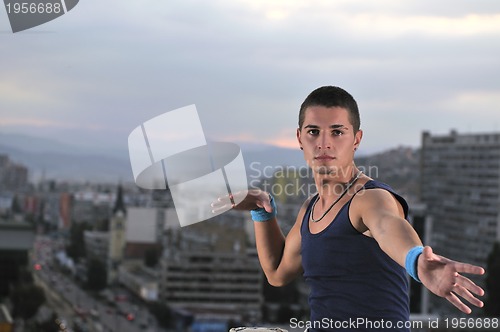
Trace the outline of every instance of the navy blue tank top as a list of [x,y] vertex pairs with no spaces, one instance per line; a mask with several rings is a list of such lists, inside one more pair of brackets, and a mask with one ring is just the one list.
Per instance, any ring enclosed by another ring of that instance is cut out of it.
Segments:
[[[356,230],[349,219],[349,209],[352,198],[342,207],[333,221],[322,231],[313,235],[309,229],[309,216],[315,196],[306,210],[301,227],[301,254],[305,280],[310,288],[309,302],[311,315],[309,331],[328,331],[332,330],[353,331],[378,331],[382,330],[403,331],[411,331],[403,325],[409,323],[409,313],[408,280],[405,269],[384,253],[374,239],[364,235]],[[394,192],[388,185],[371,179],[364,185],[362,189],[382,188],[392,193],[402,206],[407,218],[408,206],[405,200]]]

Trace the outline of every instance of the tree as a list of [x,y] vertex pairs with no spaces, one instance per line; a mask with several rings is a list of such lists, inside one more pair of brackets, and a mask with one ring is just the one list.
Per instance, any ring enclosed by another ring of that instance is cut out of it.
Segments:
[[102,232],[109,232],[110,220],[108,219],[102,219],[97,221],[94,227],[94,230]]
[[10,296],[13,306],[13,313],[14,317],[20,317],[27,320],[33,317],[37,312],[39,307],[46,301],[45,294],[42,288],[33,284],[20,284],[13,289]]
[[103,289],[107,286],[107,270],[105,264],[98,260],[94,258],[88,261],[87,270],[87,283],[88,287],[92,290],[99,291]]
[[487,264],[486,291],[487,295],[487,299],[485,302],[485,313],[489,316],[496,317],[500,316],[500,243],[496,242],[493,247],[493,251],[489,254]]
[[17,283],[20,284],[34,284],[34,278],[32,272],[28,268],[23,266],[19,268],[19,273]]
[[56,322],[57,318],[57,316],[54,312],[49,319],[45,321],[37,323],[37,332],[56,332],[60,331],[60,327],[59,326]]

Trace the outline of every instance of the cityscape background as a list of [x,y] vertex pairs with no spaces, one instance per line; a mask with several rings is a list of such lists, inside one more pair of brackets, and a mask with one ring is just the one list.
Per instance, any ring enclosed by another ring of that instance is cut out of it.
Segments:
[[[230,211],[207,221],[181,228],[169,192],[164,190],[142,190],[125,177],[120,180],[68,180],[63,177],[75,169],[72,163],[60,165],[57,175],[47,176],[43,168],[37,170],[42,175],[36,182],[30,181],[29,174],[41,166],[28,166],[34,152],[22,149],[20,142],[31,140],[25,136],[15,147],[0,146],[0,254],[3,306],[15,319],[15,331],[57,331],[68,325],[79,331],[226,331],[235,326],[280,326],[291,331],[291,319],[308,320],[307,287],[301,278],[282,289],[269,286],[259,266],[250,215],[237,211]],[[474,317],[481,320],[499,316],[500,274],[500,133],[462,134],[452,131],[444,136],[423,132],[421,149],[401,146],[375,154],[356,157],[356,164],[372,177],[390,184],[410,202],[410,220],[424,242],[441,255],[487,267],[487,275],[473,279],[486,289],[485,308],[474,310]],[[247,175],[252,184],[272,192],[276,198],[280,213],[280,225],[285,234],[290,230],[301,203],[311,193],[312,177],[304,166],[287,162],[268,164],[264,159],[274,151],[275,157],[301,153],[296,150],[268,147],[258,150],[246,153]],[[452,306],[412,281],[409,296],[413,322],[428,322],[432,319],[461,316]],[[43,292],[37,302],[20,302],[17,296],[28,285]],[[60,155],[69,160],[86,160],[85,155]],[[430,328],[414,328],[413,331],[430,331]]]
[[[500,102],[500,2],[493,0],[404,1],[268,1],[122,1],[104,6],[102,1],[85,0],[63,17],[33,29],[12,35],[5,11],[0,12],[0,325],[20,331],[59,331],[68,325],[75,331],[226,331],[235,326],[271,325],[289,329],[289,317],[307,319],[307,289],[300,280],[285,289],[269,288],[257,262],[249,216],[231,210],[218,218],[180,229],[168,192],[140,190],[133,182],[127,150],[127,136],[138,124],[170,110],[195,103],[206,135],[211,139],[240,144],[250,180],[263,187],[310,184],[311,179],[291,172],[279,173],[285,166],[292,170],[305,166],[295,138],[299,105],[310,91],[322,85],[339,85],[354,95],[359,104],[364,137],[355,162],[371,171],[369,175],[390,184],[411,203],[410,219],[426,244],[432,245],[438,253],[490,268],[486,276],[475,280],[488,290],[486,309],[473,311],[477,317],[500,316],[499,255],[500,223],[500,155],[498,106]],[[412,320],[458,316],[451,306],[412,283],[411,295]],[[304,198],[298,190],[297,195],[278,195],[281,226],[286,234]]]

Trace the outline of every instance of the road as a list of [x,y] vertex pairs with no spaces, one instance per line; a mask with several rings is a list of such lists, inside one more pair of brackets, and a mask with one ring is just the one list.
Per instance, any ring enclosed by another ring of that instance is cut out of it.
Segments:
[[[36,250],[35,259],[41,265],[41,269],[35,272],[35,280],[46,292],[48,305],[56,312],[58,316],[66,321],[71,328],[75,324],[81,324],[82,328],[90,332],[108,332],[112,331],[121,332],[166,332],[159,327],[154,317],[147,309],[142,302],[130,300],[131,296],[126,297],[129,299],[109,303],[104,299],[92,296],[84,290],[69,276],[60,272],[51,266],[53,252],[49,238],[39,236],[35,245]],[[110,289],[113,294],[124,294],[124,289],[118,290]],[[134,315],[132,320],[126,319],[129,314]]]

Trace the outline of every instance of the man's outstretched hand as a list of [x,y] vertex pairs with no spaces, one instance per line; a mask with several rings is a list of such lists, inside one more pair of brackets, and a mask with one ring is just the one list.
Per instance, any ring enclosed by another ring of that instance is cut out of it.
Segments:
[[[272,212],[273,209],[271,205],[269,193],[266,192],[259,189],[252,189],[245,191],[237,192],[233,194],[220,197],[212,203],[212,207],[214,214],[222,210],[226,210],[232,207],[237,210],[250,210],[258,208],[264,208],[268,212]],[[240,202],[238,204],[231,206],[232,201]]]
[[425,287],[435,294],[446,299],[461,311],[469,315],[472,311],[458,296],[477,307],[482,307],[484,303],[475,296],[484,296],[484,290],[469,279],[463,276],[462,273],[480,275],[484,274],[485,270],[481,267],[454,261],[439,255],[434,254],[431,247],[426,246],[418,259],[418,274],[419,278]]

